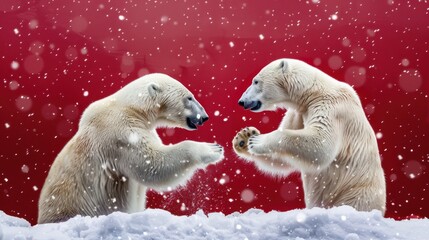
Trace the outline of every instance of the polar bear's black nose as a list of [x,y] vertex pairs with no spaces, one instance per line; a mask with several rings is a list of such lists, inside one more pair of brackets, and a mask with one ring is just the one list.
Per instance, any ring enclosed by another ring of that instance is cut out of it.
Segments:
[[207,121],[209,118],[210,117],[202,117],[202,121],[203,123]]
[[239,101],[238,104],[243,107],[244,107],[244,101]]

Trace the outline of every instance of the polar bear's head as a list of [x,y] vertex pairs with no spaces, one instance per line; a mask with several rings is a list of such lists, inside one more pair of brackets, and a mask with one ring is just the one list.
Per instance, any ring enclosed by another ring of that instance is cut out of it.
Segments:
[[151,123],[156,127],[163,126],[184,128],[190,130],[194,130],[208,120],[208,116],[204,109],[189,90],[178,81],[164,74],[154,73],[142,77],[132,82],[119,91],[116,98],[118,100],[120,99],[147,119],[156,122]]
[[279,59],[270,63],[266,66],[253,78],[252,83],[243,94],[238,103],[245,108],[255,112],[260,112],[266,110],[274,110],[278,108],[297,108],[296,104],[303,95],[305,91],[313,85],[314,79],[309,78],[311,75],[307,64],[301,61],[293,59]]

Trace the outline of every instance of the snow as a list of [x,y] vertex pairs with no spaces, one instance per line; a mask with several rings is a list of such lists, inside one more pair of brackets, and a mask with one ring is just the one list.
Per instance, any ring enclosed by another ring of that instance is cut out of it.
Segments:
[[248,203],[252,202],[255,198],[255,195],[253,191],[249,189],[244,189],[241,193],[241,200],[244,202]]
[[12,61],[11,66],[11,67],[13,70],[17,70],[19,67],[19,63],[16,61]]
[[428,238],[427,231],[429,224],[429,219],[418,219],[398,221],[391,219],[383,218],[379,211],[365,212],[359,212],[347,206],[328,209],[318,208],[280,212],[274,211],[266,213],[260,210],[252,209],[244,213],[234,213],[226,216],[221,213],[210,213],[206,216],[201,210],[190,216],[175,216],[166,211],[158,209],[148,209],[142,212],[131,214],[116,212],[107,216],[93,217],[95,218],[77,216],[64,223],[46,224],[31,226],[26,220],[6,215],[4,212],[0,211],[0,240],[13,239],[42,239],[46,240],[55,239],[178,239],[249,239],[262,239],[266,240],[275,239],[337,239],[346,240],[379,239],[412,239],[416,240]]
[[332,14],[330,18],[330,19],[335,20],[339,19],[338,18],[338,15],[336,14]]

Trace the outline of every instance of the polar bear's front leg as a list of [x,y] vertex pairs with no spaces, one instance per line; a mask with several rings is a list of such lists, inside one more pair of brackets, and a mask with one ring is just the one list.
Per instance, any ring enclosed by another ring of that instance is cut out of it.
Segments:
[[280,129],[267,134],[263,134],[256,136],[252,136],[249,140],[249,153],[261,156],[270,156],[274,155],[279,157],[293,166],[303,171],[318,171],[328,166],[335,158],[338,152],[339,141],[338,134],[334,128],[326,128],[319,126],[309,126],[305,128],[297,130],[284,129]]
[[[304,128],[302,114],[297,111],[293,109],[288,109],[278,128],[280,132],[286,129],[295,130],[302,129]],[[252,145],[249,149],[249,151],[256,155],[265,155],[269,154],[271,155],[276,153],[271,150],[271,152],[266,143],[275,139],[270,139],[271,136],[269,134],[265,134],[261,135],[259,134],[252,134],[252,140],[251,138]],[[277,139],[278,142],[281,143],[281,139]],[[246,146],[247,149],[247,143]]]
[[286,176],[290,174],[291,172],[295,171],[289,164],[284,161],[268,156],[258,156],[250,154],[248,150],[248,140],[250,137],[259,135],[260,131],[254,127],[245,127],[241,131],[237,133],[233,140],[233,148],[237,155],[244,159],[254,162],[258,168],[266,172],[277,175]]
[[[190,141],[185,141],[176,147],[179,148],[183,148],[188,149],[190,155],[189,157],[199,163],[208,164],[216,162],[222,159],[224,155],[224,150],[222,146],[216,143],[210,143]],[[173,148],[173,153],[171,154],[174,154],[174,150]]]
[[167,187],[174,187],[184,183],[191,178],[196,169],[205,167],[206,165],[214,163],[222,159],[224,154],[223,147],[215,143],[207,143],[191,141],[187,140],[174,145],[150,144],[145,145],[144,150],[127,150],[128,159],[131,163],[124,166],[129,176],[144,185],[156,189],[163,189]]

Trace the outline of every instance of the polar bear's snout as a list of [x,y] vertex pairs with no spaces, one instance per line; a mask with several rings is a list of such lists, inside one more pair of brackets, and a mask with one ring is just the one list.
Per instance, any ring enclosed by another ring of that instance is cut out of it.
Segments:
[[254,79],[252,85],[248,87],[241,97],[238,102],[238,104],[246,109],[250,109],[252,111],[257,111],[261,109],[262,105],[262,101],[260,100],[262,97],[262,90],[260,80]]
[[262,105],[262,103],[260,100],[256,100],[250,99],[246,96],[247,90],[239,100],[238,104],[244,108],[245,109],[249,109],[252,111],[256,111],[260,109]]
[[240,99],[238,103],[238,104],[246,109],[251,109],[249,110],[255,111],[260,109],[262,105],[262,102],[258,100],[254,101],[245,101]]
[[209,119],[208,115],[200,103],[195,99],[194,98],[190,98],[185,106],[185,108],[189,109],[190,114],[186,116],[186,120],[187,126],[191,129],[197,129],[197,126],[200,126]]
[[208,116],[202,116],[198,115],[194,117],[187,117],[186,120],[188,127],[192,129],[196,129],[198,125],[199,126],[200,126],[209,119]]

